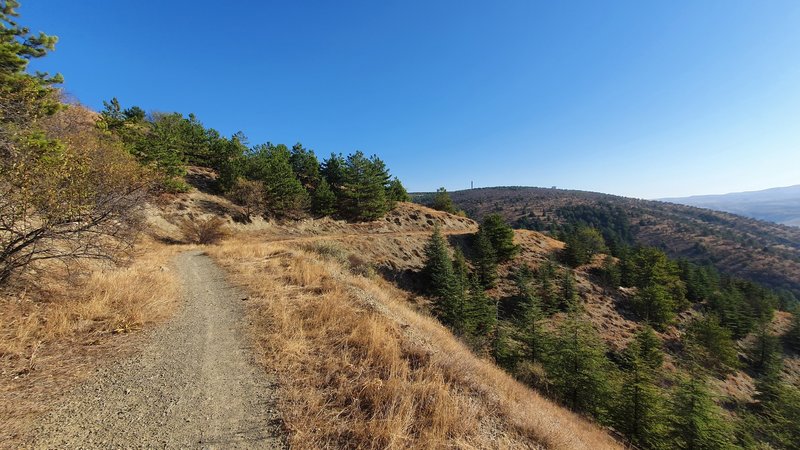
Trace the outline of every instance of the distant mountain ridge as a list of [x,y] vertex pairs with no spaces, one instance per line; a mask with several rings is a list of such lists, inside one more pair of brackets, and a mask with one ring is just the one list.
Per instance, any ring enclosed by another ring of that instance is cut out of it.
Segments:
[[696,196],[658,199],[661,201],[717,210],[791,226],[800,227],[800,185],[774,188],[764,190],[714,195],[700,195]]

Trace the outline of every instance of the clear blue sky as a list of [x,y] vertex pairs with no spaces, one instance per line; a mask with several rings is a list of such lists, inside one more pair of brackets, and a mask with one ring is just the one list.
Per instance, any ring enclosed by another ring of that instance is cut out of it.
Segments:
[[22,23],[60,37],[57,51],[32,67],[63,73],[67,91],[92,108],[101,108],[103,100],[116,96],[127,106],[135,104],[147,110],[193,112],[206,124],[227,135],[243,130],[253,144],[268,141],[291,144],[300,141],[321,155],[358,150],[380,155],[410,190],[463,189],[473,180],[476,186],[525,185],[584,189],[645,198],[728,192],[800,184],[800,1],[783,1],[480,1],[190,1],[22,0]]

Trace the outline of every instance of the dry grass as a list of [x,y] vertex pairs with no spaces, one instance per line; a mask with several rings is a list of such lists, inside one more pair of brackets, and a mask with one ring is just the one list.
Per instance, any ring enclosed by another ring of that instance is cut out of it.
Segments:
[[73,281],[41,280],[41,289],[33,293],[20,292],[0,298],[0,428],[0,441],[10,444],[25,431],[32,418],[53,404],[53,398],[64,392],[67,385],[86,376],[100,360],[120,351],[122,342],[109,337],[136,330],[169,317],[179,297],[179,283],[170,267],[176,247],[167,248],[149,245],[140,249],[141,254],[129,267],[108,269],[99,268],[79,283]]
[[487,361],[476,357],[435,320],[410,309],[405,293],[379,278],[354,274],[336,251],[321,247],[304,250],[291,243],[257,243],[238,240],[208,250],[253,295],[254,333],[262,348],[266,365],[277,372],[282,391],[281,407],[293,447],[302,448],[564,448],[609,448],[620,447],[603,430],[539,396]]

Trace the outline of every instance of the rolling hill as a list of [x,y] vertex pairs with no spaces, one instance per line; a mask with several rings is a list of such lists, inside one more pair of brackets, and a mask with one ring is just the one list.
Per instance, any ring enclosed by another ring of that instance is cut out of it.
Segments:
[[764,190],[734,193],[719,195],[702,195],[679,198],[668,198],[660,199],[661,201],[722,211],[753,218],[788,225],[800,227],[800,185],[774,188]]
[[[800,297],[800,229],[732,214],[665,202],[636,199],[591,192],[529,187],[496,187],[450,192],[453,202],[471,217],[477,219],[491,213],[499,213],[517,228],[549,230],[571,220],[602,221],[609,227],[616,229],[619,236],[634,243],[656,247],[666,251],[671,257],[688,259],[698,264],[712,264],[723,272],[761,283],[772,288],[789,290]],[[416,194],[414,200],[423,202],[432,194]]]

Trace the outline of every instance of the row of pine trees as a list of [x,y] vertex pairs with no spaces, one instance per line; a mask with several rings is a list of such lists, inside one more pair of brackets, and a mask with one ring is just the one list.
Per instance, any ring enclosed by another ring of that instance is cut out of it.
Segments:
[[161,188],[169,192],[180,192],[189,189],[183,180],[187,165],[207,167],[218,172],[218,189],[245,208],[247,219],[254,214],[280,218],[296,218],[311,214],[317,216],[333,216],[356,221],[372,220],[382,216],[394,207],[395,201],[408,201],[408,194],[400,181],[391,175],[384,162],[376,156],[368,157],[359,151],[347,155],[333,154],[321,163],[313,151],[298,143],[289,149],[286,145],[270,143],[248,146],[246,138],[240,132],[228,138],[210,128],[206,128],[193,114],[186,117],[178,113],[159,113],[147,114],[140,107],[123,108],[117,99],[111,99],[101,113],[101,126],[117,136],[137,159],[161,175]]
[[[800,333],[800,314],[795,314],[793,327],[781,339],[768,329],[774,309],[740,306],[739,322],[748,324],[737,332],[731,332],[732,322],[720,318],[723,310],[718,304],[736,304],[736,300],[723,301],[737,282],[742,290],[741,280],[719,281],[708,268],[673,262],[657,249],[633,248],[622,258],[607,258],[594,274],[595,281],[612,290],[621,285],[634,286],[638,294],[629,300],[629,306],[644,324],[627,347],[613,352],[601,339],[587,313],[571,265],[576,265],[568,250],[559,255],[565,266],[549,259],[534,270],[524,265],[511,270],[507,281],[513,282],[515,294],[497,301],[486,292],[498,284],[498,265],[512,262],[520,249],[513,244],[513,230],[496,215],[489,215],[468,243],[451,247],[442,231],[435,229],[425,250],[426,262],[422,272],[427,292],[433,299],[433,313],[478,353],[489,355],[510,373],[575,411],[592,417],[602,424],[612,427],[638,448],[661,449],[799,448],[800,430],[795,421],[800,415],[800,390],[786,382],[781,374],[784,346],[797,352]],[[753,403],[718,397],[711,384],[740,368],[755,377],[757,394]],[[675,323],[675,314],[694,304],[704,311],[683,328],[683,338],[669,347],[656,333]],[[572,245],[581,246],[582,265],[608,249],[601,235],[585,229]],[[777,296],[766,290],[756,291],[750,284],[749,305],[775,304]],[[737,340],[752,332],[756,337],[741,356]],[[667,359],[676,370],[664,369]]]

